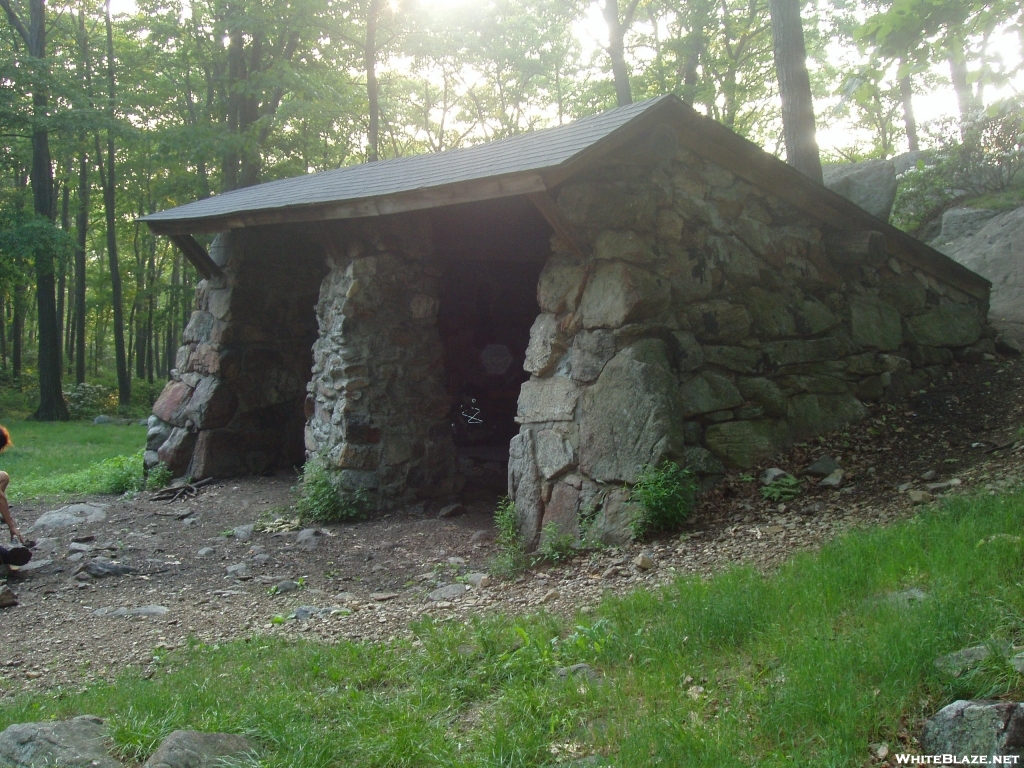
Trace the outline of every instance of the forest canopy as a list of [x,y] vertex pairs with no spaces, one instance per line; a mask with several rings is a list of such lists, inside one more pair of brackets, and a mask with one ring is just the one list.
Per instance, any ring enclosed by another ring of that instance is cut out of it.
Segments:
[[[558,124],[635,100],[670,93],[776,154],[784,154],[782,113],[772,29],[778,11],[769,0],[600,0],[486,0],[477,3],[419,0],[136,0],[120,10],[89,0],[68,4],[43,0],[0,0],[0,121],[4,138],[0,187],[0,384],[18,395],[0,408],[25,407],[45,419],[76,415],[93,382],[117,388],[121,407],[146,408],[168,374],[191,307],[196,272],[168,240],[151,235],[138,216],[262,181],[417,153],[436,152]],[[1013,0],[825,0],[799,7],[814,114],[826,161],[891,157],[907,151],[931,150],[948,159],[1010,125],[1010,156],[1021,157],[1019,96],[1024,13]],[[944,97],[958,108],[941,123],[918,122],[914,110]]]

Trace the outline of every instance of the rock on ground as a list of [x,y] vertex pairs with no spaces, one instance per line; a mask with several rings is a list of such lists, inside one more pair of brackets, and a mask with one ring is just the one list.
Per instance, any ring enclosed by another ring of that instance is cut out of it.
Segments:
[[123,768],[122,764],[108,755],[106,745],[107,730],[101,718],[85,715],[66,721],[16,724],[9,727],[0,735],[0,767],[5,768],[40,768],[55,766],[62,768]]
[[144,768],[212,768],[226,764],[224,758],[240,758],[252,752],[252,748],[244,737],[232,734],[199,732],[179,730],[171,733],[149,760],[145,764]]
[[926,722],[922,733],[921,744],[925,754],[940,754],[1002,756],[1024,756],[1024,704],[991,700],[959,700],[947,706]]

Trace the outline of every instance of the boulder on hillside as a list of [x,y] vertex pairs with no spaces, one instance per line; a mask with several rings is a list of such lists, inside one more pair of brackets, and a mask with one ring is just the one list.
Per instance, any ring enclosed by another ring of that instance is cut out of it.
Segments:
[[959,700],[945,707],[925,723],[920,743],[925,754],[982,755],[989,757],[1024,756],[1024,704],[993,700]]
[[1024,207],[1003,213],[966,209],[952,209],[943,215],[943,234],[930,245],[992,282],[989,321],[994,327],[1019,345],[1024,344]]
[[871,160],[856,163],[823,165],[823,173],[825,186],[850,200],[882,221],[888,222],[896,196],[897,188],[896,168],[893,160]]
[[109,756],[107,749],[107,729],[101,718],[85,715],[64,721],[14,724],[0,734],[0,765],[4,768],[42,768],[50,766],[60,766],[64,768],[123,768],[122,764]]

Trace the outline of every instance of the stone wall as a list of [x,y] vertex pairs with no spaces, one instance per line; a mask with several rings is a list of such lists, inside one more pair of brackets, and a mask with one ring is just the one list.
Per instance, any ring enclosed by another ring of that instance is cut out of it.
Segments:
[[556,237],[537,289],[542,313],[533,324],[525,368],[533,375],[521,390],[517,421],[522,425],[510,448],[509,487],[526,541],[536,544],[546,524],[579,536],[582,515],[593,538],[617,543],[628,536],[628,488],[642,466],[669,459],[691,467],[708,483],[730,466],[748,468],[797,440],[865,417],[864,402],[897,398],[942,376],[955,356],[971,360],[992,351],[991,333],[983,324],[986,308],[952,286],[890,257],[874,265],[836,266],[827,254],[820,225],[786,203],[666,140],[664,126],[654,136],[564,184],[556,199],[563,217],[576,231],[582,259]]
[[176,475],[187,474],[197,479],[258,473],[303,464],[304,401],[312,363],[312,346],[318,335],[315,308],[320,284],[327,272],[323,250],[302,228],[266,227],[219,235],[210,249],[211,258],[223,269],[224,277],[201,281],[196,292],[195,309],[185,330],[171,378],[153,408],[146,452],[147,467],[165,462]]
[[342,488],[367,488],[379,505],[447,494],[455,491],[457,464],[449,419],[450,399],[445,387],[444,353],[437,327],[439,270],[434,258],[429,218],[418,215],[405,215],[336,227],[332,237],[334,245],[317,306],[319,333],[314,349],[313,377],[310,383],[305,444],[308,454],[319,456]]

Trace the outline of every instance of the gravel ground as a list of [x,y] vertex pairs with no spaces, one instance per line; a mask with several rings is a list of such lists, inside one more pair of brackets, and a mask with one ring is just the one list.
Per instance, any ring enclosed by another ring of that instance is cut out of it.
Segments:
[[[192,637],[207,644],[260,633],[319,639],[387,640],[408,633],[409,622],[425,615],[447,621],[498,610],[516,615],[542,609],[566,615],[589,610],[606,594],[656,587],[683,574],[708,575],[740,562],[768,571],[798,551],[812,549],[853,527],[885,524],[912,515],[929,496],[979,491],[1000,493],[1021,483],[1024,366],[1020,360],[959,367],[946,382],[897,405],[876,405],[866,422],[801,445],[750,473],[734,472],[702,498],[682,535],[622,548],[582,553],[566,564],[533,568],[512,583],[493,580],[468,588],[495,555],[492,514],[498,493],[478,493],[457,517],[438,518],[439,505],[420,505],[357,523],[299,531],[292,524],[295,477],[250,478],[207,485],[193,498],[168,503],[148,498],[99,497],[22,504],[13,511],[24,531],[44,513],[72,503],[99,520],[25,532],[39,543],[32,569],[9,581],[20,605],[0,610],[0,696],[86,684],[92,680],[113,678],[128,665],[146,669],[157,649],[173,649]],[[757,476],[771,465],[797,474],[824,454],[836,459],[846,475],[840,488],[820,488],[810,479],[799,497],[783,505],[762,500]],[[130,573],[97,576],[113,564],[129,567]],[[429,594],[448,585],[447,594]]]

